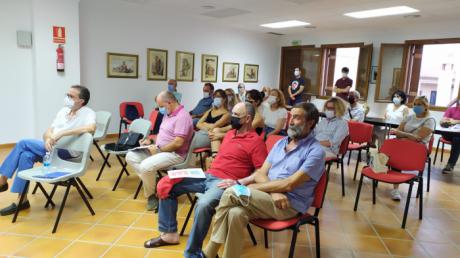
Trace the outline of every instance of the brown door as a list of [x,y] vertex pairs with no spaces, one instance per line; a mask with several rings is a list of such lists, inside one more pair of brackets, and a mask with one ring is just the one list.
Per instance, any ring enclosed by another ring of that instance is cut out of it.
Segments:
[[373,45],[371,44],[367,45],[364,45],[366,46],[360,48],[360,51],[358,65],[358,71],[356,81],[357,82],[356,86],[356,90],[361,94],[361,98],[365,100],[367,100],[368,92],[368,88],[370,75],[371,61],[372,59]]
[[301,66],[301,60],[302,54],[300,45],[295,47],[282,47],[280,77],[280,90],[282,90],[286,98],[286,101],[288,101],[288,88],[290,83],[294,76],[294,69]]

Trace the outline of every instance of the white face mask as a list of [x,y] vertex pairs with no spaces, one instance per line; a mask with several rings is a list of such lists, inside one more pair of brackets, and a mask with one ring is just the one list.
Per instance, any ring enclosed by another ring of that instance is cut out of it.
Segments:
[[208,92],[203,92],[203,96],[204,98],[208,98],[210,95],[210,93]]
[[330,119],[334,117],[335,117],[335,111],[330,110],[326,110],[325,112],[326,118]]
[[300,75],[300,71],[299,70],[295,70],[294,73],[295,76],[299,76]]
[[396,105],[400,105],[401,103],[401,99],[400,99],[396,97],[393,98],[393,103]]
[[75,104],[74,99],[73,101],[70,97],[66,96],[64,99],[64,106],[69,108],[71,109],[74,105]]
[[277,97],[273,96],[269,96],[267,100],[266,100],[268,104],[272,105],[273,104],[277,102]]
[[342,77],[347,77],[348,74],[346,73],[342,73]]

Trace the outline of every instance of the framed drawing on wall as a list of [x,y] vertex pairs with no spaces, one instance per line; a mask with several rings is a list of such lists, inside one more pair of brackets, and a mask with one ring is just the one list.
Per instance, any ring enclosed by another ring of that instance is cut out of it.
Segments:
[[222,81],[225,82],[238,82],[239,74],[239,63],[235,63],[225,62],[223,64],[223,68]]
[[377,80],[378,71],[378,67],[376,66],[372,66],[371,69],[370,83],[375,84]]
[[245,64],[244,67],[244,82],[253,83],[257,83],[258,81],[258,79],[259,65],[251,64]]
[[112,78],[138,78],[138,55],[119,53],[115,53],[107,52],[107,77]]
[[201,81],[204,82],[217,82],[218,56],[216,55],[212,55],[202,54],[201,67]]
[[175,66],[176,70],[175,72],[177,81],[193,81],[194,77],[194,53],[178,51],[176,51],[176,62]]
[[148,48],[147,51],[147,80],[166,80],[167,78],[168,53],[168,51],[167,50]]

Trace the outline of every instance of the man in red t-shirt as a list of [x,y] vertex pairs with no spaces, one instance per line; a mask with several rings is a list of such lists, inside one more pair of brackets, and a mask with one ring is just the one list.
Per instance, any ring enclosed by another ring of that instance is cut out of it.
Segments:
[[169,197],[160,201],[159,206],[158,216],[160,236],[151,239],[145,242],[144,246],[147,248],[153,248],[168,245],[175,245],[179,244],[179,236],[177,232],[177,221],[176,217],[178,204],[177,197],[186,193],[203,193],[199,198],[196,204],[194,216],[194,222],[188,240],[184,255],[186,257],[201,257],[202,252],[201,250],[203,241],[206,236],[212,220],[216,208],[225,189],[235,184],[245,184],[252,181],[252,173],[263,165],[267,155],[267,150],[262,138],[258,135],[252,127],[252,122],[255,115],[255,108],[249,103],[239,103],[233,108],[231,121],[232,129],[224,137],[220,150],[210,168],[207,172],[206,179],[185,178],[180,182],[174,185],[169,193]]
[[335,84],[334,91],[338,97],[342,98],[343,100],[348,101],[348,96],[351,88],[353,84],[353,80],[348,77],[349,70],[347,67],[343,67],[342,70],[342,78],[338,79]]

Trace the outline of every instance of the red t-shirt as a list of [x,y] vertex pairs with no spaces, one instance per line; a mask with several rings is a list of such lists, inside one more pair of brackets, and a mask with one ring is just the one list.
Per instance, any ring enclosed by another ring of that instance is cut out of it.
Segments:
[[[348,87],[349,86],[351,87],[353,84],[353,80],[347,77],[343,78],[343,77],[336,81],[335,85],[337,88],[344,89]],[[336,96],[340,97],[345,100],[348,101],[348,93],[337,93]]]
[[208,172],[209,173],[219,178],[226,179],[231,179],[235,180],[247,177],[257,169],[262,166],[267,156],[267,151],[266,146],[262,138],[254,131],[236,135],[236,130],[233,129],[226,134],[223,140],[219,151]]

